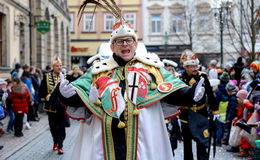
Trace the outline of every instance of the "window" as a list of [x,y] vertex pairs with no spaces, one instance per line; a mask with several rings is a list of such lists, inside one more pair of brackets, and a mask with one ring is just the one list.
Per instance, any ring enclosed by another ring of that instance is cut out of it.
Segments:
[[172,17],[172,31],[175,33],[182,33],[183,31],[183,14],[179,13],[175,13],[177,14],[173,14]]
[[130,24],[131,24],[132,28],[135,29],[136,29],[136,14],[134,13],[126,13],[124,16],[125,20]]
[[160,14],[156,14],[151,16],[152,28],[152,34],[159,34],[161,31],[161,15]]
[[86,32],[91,32],[96,30],[94,29],[95,27],[95,16],[94,18],[92,14],[84,14],[84,18],[83,31]]
[[199,18],[199,23],[198,27],[199,25],[198,31],[201,32],[208,32],[210,27],[209,25],[211,24],[207,22],[209,22],[209,13],[200,13]]
[[109,32],[113,31],[112,30],[112,28],[115,23],[115,17],[113,15],[109,14],[105,14],[104,17],[104,31]]
[[72,13],[70,13],[70,32],[74,32],[74,14]]

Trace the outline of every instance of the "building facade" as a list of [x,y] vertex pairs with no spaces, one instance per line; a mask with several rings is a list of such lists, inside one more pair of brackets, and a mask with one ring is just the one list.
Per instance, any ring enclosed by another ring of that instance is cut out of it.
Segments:
[[[10,77],[10,72],[16,63],[32,65],[42,69],[47,65],[51,64],[51,59],[55,56],[60,56],[66,66],[70,66],[70,55],[69,44],[70,40],[69,27],[69,17],[67,5],[67,0],[36,0],[38,1],[30,0],[0,0],[0,77]],[[45,20],[50,22],[50,31],[45,34],[38,33],[36,23],[41,20]]]
[[[238,56],[235,47],[240,48],[239,44],[236,42],[231,45],[231,37],[236,36],[233,30],[228,30],[225,23],[223,27],[222,42],[221,41],[220,26],[220,20],[219,18],[220,10],[218,1],[212,0],[142,0],[143,4],[142,8],[143,12],[143,23],[148,25],[143,25],[143,39],[148,51],[157,53],[162,58],[166,58],[171,59],[179,63],[181,52],[186,49],[191,49],[195,52],[199,53],[200,63],[206,66],[211,59],[215,59],[221,61],[221,44],[223,44],[223,55],[224,63],[230,60],[234,61]],[[239,23],[239,12],[236,5],[233,4],[228,10],[229,16],[234,16]],[[224,17],[227,19],[230,17]]]
[[[82,16],[81,20],[79,21],[78,13],[79,7],[82,4],[83,0],[69,0],[68,5],[70,10],[71,24],[70,28],[71,34],[71,44],[70,48],[72,57],[71,59],[73,64],[81,65],[85,65],[88,58],[96,54],[102,42],[109,42],[110,35],[112,31],[112,26],[115,24],[116,20],[112,15],[105,10],[97,7],[95,14],[93,16],[94,5],[88,5],[85,9]],[[115,1],[122,10],[125,20],[129,22],[136,31],[137,32],[139,41],[143,40],[142,39],[142,25],[143,25],[142,21],[141,0],[117,0]]]
[[51,65],[52,61],[55,56],[59,56],[61,59],[65,68],[70,68],[71,65],[70,60],[71,59],[69,45],[70,47],[70,19],[69,12],[67,4],[67,0],[36,0],[35,3],[35,8],[34,12],[35,22],[36,23],[40,21],[45,21],[50,22],[50,31],[44,34],[39,33],[35,29],[34,32],[35,36],[32,37],[36,38],[33,40],[38,43],[35,44],[35,50],[33,58],[33,63],[43,68],[47,65]]

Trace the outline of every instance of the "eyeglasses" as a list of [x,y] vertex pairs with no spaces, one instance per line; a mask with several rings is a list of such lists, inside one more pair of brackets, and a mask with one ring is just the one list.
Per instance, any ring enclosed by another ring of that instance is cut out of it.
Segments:
[[121,39],[115,40],[115,42],[114,43],[119,46],[122,46],[124,43],[125,42],[129,45],[133,44],[134,40],[135,39],[130,38],[128,39]]

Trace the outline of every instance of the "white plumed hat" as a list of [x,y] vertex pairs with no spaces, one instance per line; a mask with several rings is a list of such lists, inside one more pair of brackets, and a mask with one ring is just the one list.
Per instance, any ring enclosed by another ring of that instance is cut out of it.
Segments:
[[133,37],[136,42],[137,40],[137,36],[134,30],[135,29],[132,29],[130,25],[126,23],[120,24],[121,23],[116,23],[113,28],[114,30],[111,34],[110,42],[113,43],[113,42],[116,38],[130,36],[128,37]]

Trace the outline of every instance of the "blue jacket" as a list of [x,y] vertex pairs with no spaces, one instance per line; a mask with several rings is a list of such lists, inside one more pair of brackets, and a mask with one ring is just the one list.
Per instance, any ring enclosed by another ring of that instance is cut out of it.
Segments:
[[216,98],[216,102],[218,106],[220,102],[223,101],[228,101],[228,97],[229,99],[227,92],[225,88],[226,87],[226,83],[221,83],[218,88],[215,92]]
[[236,116],[237,108],[238,104],[237,100],[236,93],[229,96],[229,101],[226,114],[226,120],[229,121],[227,120],[232,121]]

